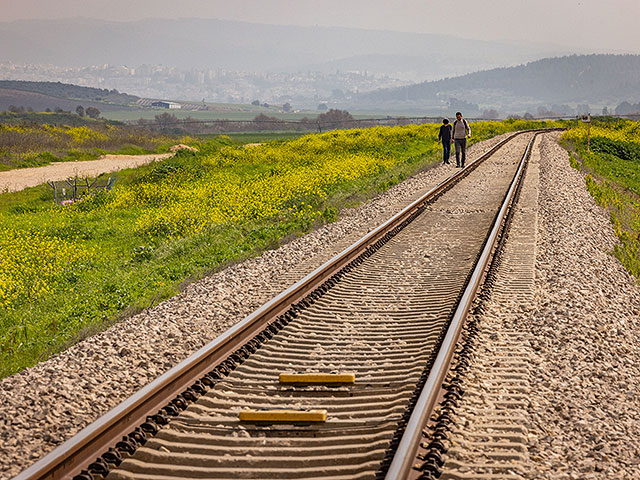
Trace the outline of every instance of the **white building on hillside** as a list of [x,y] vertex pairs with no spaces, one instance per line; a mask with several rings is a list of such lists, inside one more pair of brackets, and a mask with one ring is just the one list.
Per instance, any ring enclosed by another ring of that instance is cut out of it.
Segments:
[[151,104],[152,107],[158,107],[170,109],[179,109],[181,108],[181,104],[173,102],[165,101],[156,101]]

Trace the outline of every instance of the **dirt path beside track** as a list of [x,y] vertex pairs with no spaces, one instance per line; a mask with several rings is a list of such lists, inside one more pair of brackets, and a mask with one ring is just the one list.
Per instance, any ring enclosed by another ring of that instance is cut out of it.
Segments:
[[170,157],[174,153],[166,153],[162,154],[134,155],[105,155],[96,160],[54,163],[46,166],[11,170],[0,173],[0,193],[20,191],[26,188],[40,185],[50,181],[58,181],[76,177],[80,178],[95,177],[102,173],[107,173],[129,168],[134,168],[158,160]]

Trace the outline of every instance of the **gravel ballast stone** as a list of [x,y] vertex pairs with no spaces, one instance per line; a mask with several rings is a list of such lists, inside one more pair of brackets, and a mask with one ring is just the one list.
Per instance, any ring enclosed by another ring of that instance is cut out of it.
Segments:
[[530,340],[535,353],[532,371],[530,411],[532,419],[530,454],[532,463],[531,479],[640,479],[640,334],[640,290],[637,282],[611,254],[617,241],[606,211],[596,205],[586,188],[583,174],[570,167],[568,155],[557,143],[556,134],[544,136],[541,146],[540,216],[535,310],[521,328],[531,331]]

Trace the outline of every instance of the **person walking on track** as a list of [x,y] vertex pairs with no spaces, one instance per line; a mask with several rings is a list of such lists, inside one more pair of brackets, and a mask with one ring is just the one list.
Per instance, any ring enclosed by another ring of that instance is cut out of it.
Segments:
[[461,112],[456,112],[456,119],[453,124],[453,141],[455,144],[456,167],[460,168],[464,168],[466,157],[466,148],[467,138],[471,138],[471,129],[466,119],[463,119]]
[[450,155],[452,139],[452,126],[449,124],[449,120],[445,118],[443,121],[443,125],[440,127],[438,139],[442,142],[443,148],[443,164],[450,164]]

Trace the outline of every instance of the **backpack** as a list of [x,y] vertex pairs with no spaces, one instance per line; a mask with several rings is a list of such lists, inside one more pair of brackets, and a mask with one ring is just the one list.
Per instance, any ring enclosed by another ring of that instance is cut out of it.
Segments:
[[[463,123],[465,127],[465,133],[468,134],[469,134],[470,130],[468,123],[465,118],[462,118]],[[455,129],[455,127],[459,120],[456,119],[453,124],[453,126],[452,133]]]

